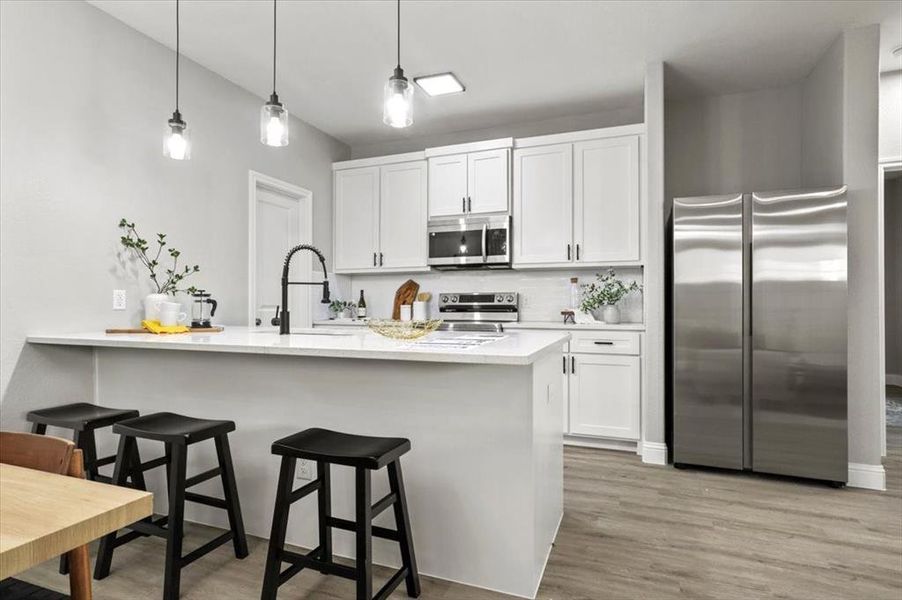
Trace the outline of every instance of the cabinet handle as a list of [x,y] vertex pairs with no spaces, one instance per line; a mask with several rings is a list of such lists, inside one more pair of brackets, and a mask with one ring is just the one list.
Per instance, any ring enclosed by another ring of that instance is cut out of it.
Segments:
[[579,261],[580,259],[580,245],[578,242],[576,245],[576,260]]
[[567,260],[570,261],[571,259],[571,244],[567,244]]
[[562,370],[563,374],[567,374],[567,358],[566,356],[562,356]]
[[380,252],[379,255],[379,266],[383,266],[383,253]]
[[466,213],[466,197],[462,197],[462,208],[461,212],[464,213]]
[[471,197],[467,196],[467,212],[472,212],[472,208]]
[[377,256],[375,251],[373,254],[373,265],[374,267],[377,266]]
[[573,356],[571,356],[571,374],[575,374],[575,357]]
[[614,342],[610,341],[594,341],[594,344],[597,345],[607,345],[609,346],[614,345]]

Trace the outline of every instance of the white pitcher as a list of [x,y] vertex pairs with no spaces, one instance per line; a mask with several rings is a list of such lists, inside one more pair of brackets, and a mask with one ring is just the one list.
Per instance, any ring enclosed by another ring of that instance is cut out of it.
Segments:
[[163,302],[167,302],[172,300],[172,297],[166,294],[154,293],[146,296],[144,300],[144,319],[150,321],[160,321],[160,309]]

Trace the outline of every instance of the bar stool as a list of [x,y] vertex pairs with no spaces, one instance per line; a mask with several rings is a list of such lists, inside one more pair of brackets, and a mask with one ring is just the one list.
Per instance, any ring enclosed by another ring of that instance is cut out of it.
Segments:
[[[82,451],[85,475],[90,480],[110,482],[112,478],[99,474],[99,467],[114,463],[116,459],[115,455],[99,458],[97,456],[95,430],[108,427],[120,421],[139,416],[139,412],[134,410],[109,408],[86,403],[75,403],[30,411],[26,416],[27,421],[32,422],[32,433],[46,435],[47,425],[73,430],[73,441],[77,449]],[[66,554],[60,557],[59,573],[68,575],[68,560]],[[143,490],[143,478],[141,484]]]
[[[272,443],[272,453],[282,457],[261,598],[267,600],[276,599],[278,587],[305,568],[310,568],[356,581],[356,598],[360,600],[385,599],[405,580],[408,597],[418,597],[421,591],[411,534],[410,524],[399,457],[411,449],[408,439],[359,436],[316,428],[311,428]],[[305,555],[284,549],[290,505],[316,490],[318,500],[319,546]],[[355,522],[331,516],[331,493],[330,470],[332,463],[355,468]],[[397,541],[400,546],[402,566],[374,596],[372,590],[372,536]],[[356,567],[351,567],[333,562],[331,528],[356,532]],[[317,461],[317,478],[303,487],[292,490],[297,458]],[[371,472],[387,466],[390,493],[371,505]],[[397,530],[372,525],[372,520],[389,506],[393,507]],[[289,567],[281,572],[281,562],[291,563]]]
[[[113,479],[113,484],[125,486],[129,476],[135,484],[135,475],[143,479],[143,471],[166,465],[167,472],[169,507],[168,514],[156,520],[139,521],[128,526],[132,531],[120,536],[115,532],[103,537],[99,547],[94,577],[99,580],[109,575],[114,549],[144,535],[153,535],[167,539],[163,600],[176,600],[179,596],[181,569],[230,540],[233,544],[236,558],[243,559],[248,555],[248,551],[228,439],[228,434],[236,429],[233,421],[201,419],[165,412],[147,415],[115,424],[112,430],[120,436]],[[184,555],[182,551],[185,500],[227,510],[230,530]],[[214,438],[219,466],[188,478],[186,472],[188,445]],[[165,456],[141,464],[137,459],[137,438],[164,442]],[[224,494],[223,499],[186,491],[190,487],[211,479],[217,476],[221,477]]]

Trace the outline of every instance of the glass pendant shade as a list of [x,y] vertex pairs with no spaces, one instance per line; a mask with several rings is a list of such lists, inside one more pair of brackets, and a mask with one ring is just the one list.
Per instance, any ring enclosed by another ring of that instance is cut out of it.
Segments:
[[403,74],[403,70],[397,66],[393,75],[386,84],[384,92],[384,101],[383,120],[385,124],[397,128],[403,128],[411,125],[413,121],[413,87]]
[[186,124],[181,118],[181,116],[177,110],[168,122],[165,129],[163,144],[163,152],[164,156],[176,160],[188,160],[191,156],[191,150],[190,135]]
[[260,139],[262,143],[271,146],[287,146],[289,142],[289,134],[288,111],[278,100],[276,95],[272,94],[269,101],[261,107],[260,120]]

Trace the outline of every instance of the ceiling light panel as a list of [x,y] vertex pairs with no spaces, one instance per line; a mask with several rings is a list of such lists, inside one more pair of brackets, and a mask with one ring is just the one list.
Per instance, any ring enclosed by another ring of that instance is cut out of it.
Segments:
[[415,82],[428,96],[437,96],[465,92],[465,87],[452,72],[444,73],[413,78]]

